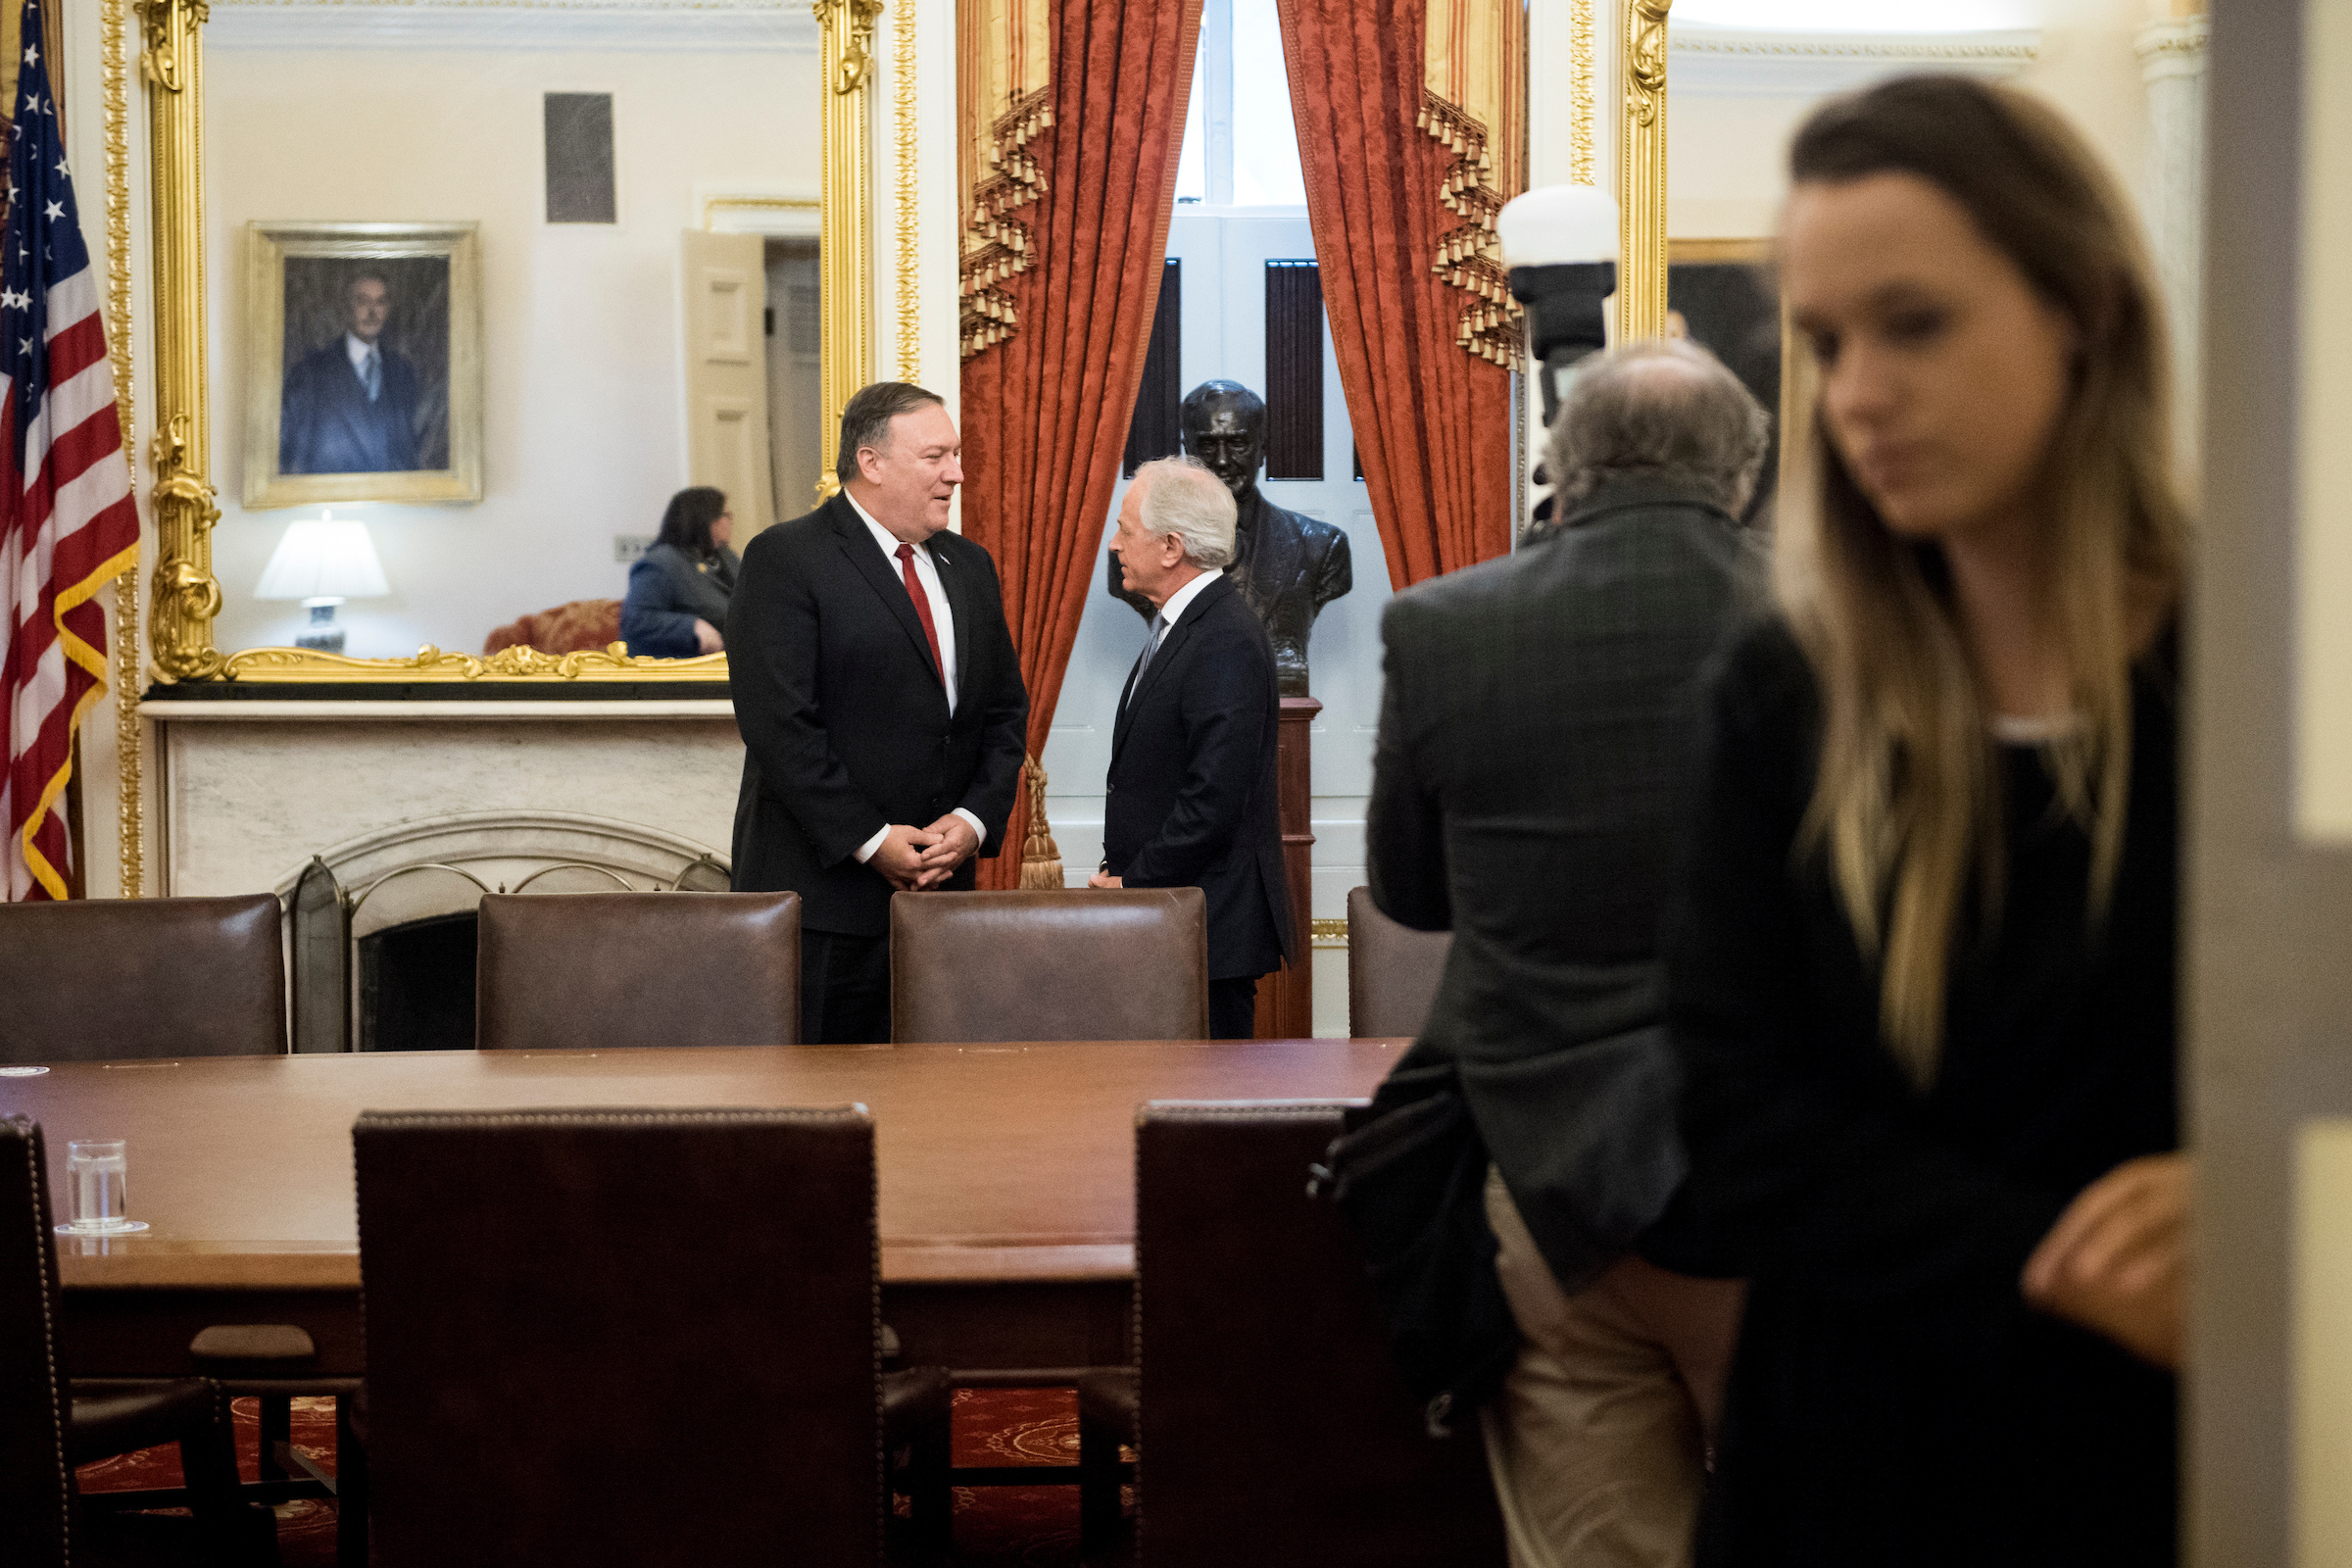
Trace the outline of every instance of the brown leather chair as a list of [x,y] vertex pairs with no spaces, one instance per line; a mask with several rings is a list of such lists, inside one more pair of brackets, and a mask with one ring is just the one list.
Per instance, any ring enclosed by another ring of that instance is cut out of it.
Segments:
[[1207,1039],[1205,897],[1198,887],[1168,889],[923,893],[895,895],[891,902],[892,1038],[894,1043]]
[[93,1460],[176,1442],[187,1489],[174,1495],[124,1494],[113,1500],[151,1507],[192,1504],[194,1519],[186,1546],[227,1555],[240,1547],[249,1554],[236,1560],[275,1562],[272,1518],[241,1504],[225,1399],[210,1379],[67,1381],[56,1333],[61,1307],[56,1245],[41,1128],[26,1117],[0,1117],[0,1556],[11,1564],[80,1565],[141,1550],[140,1542],[164,1528],[151,1521],[114,1520],[100,1512],[107,1494],[79,1495],[74,1468]]
[[770,1046],[798,1044],[800,1035],[800,897],[794,893],[628,894],[486,895],[479,903],[476,1042],[480,1050],[573,1050],[650,1046]]
[[365,1437],[372,1561],[379,1568],[441,1568],[452,1562],[627,1564],[875,1563],[882,1545],[884,1450],[917,1426],[934,1434],[935,1503],[944,1505],[947,1377],[935,1368],[879,1377],[873,1125],[861,1106],[828,1109],[366,1113],[354,1126],[367,1371]]
[[281,1054],[287,1047],[280,906],[272,894],[221,898],[79,901],[0,906],[0,1061],[17,1063]]
[[[1306,1195],[1307,1168],[1342,1131],[1341,1104],[1152,1103],[1142,1108],[1137,1136],[1138,1367],[1091,1373],[1081,1381],[1082,1466],[1106,1471],[1118,1441],[1137,1443],[1138,1544],[1145,1563],[1250,1566],[1322,1562],[1368,1568],[1503,1563],[1505,1544],[1476,1421],[1459,1422],[1450,1438],[1435,1441],[1394,1369],[1387,1335],[1352,1239],[1337,1209]],[[1087,1511],[1099,1528],[1105,1511],[1098,1490]]]
[[1358,886],[1348,894],[1349,1033],[1352,1038],[1416,1038],[1422,1032],[1438,990],[1452,941],[1451,932],[1423,932],[1404,926],[1378,910],[1368,888]]

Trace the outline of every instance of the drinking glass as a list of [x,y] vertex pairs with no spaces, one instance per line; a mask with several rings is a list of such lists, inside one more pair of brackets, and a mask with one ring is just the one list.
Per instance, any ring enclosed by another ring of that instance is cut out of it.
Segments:
[[123,1140],[75,1140],[68,1144],[67,1179],[70,1222],[56,1227],[61,1234],[87,1236],[110,1236],[147,1230],[146,1223],[129,1219],[126,1214],[126,1153]]

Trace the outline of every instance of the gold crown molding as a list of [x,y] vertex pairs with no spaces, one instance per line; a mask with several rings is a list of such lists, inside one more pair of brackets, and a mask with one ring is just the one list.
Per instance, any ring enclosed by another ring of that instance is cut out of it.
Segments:
[[[101,0],[101,68],[105,161],[110,348],[124,457],[135,486],[133,376],[127,174],[127,0]],[[143,746],[138,705],[140,683],[139,576],[135,562],[115,582],[115,685],[117,729],[119,883],[121,897],[139,898],[144,892]]]
[[1619,153],[1621,243],[1618,338],[1627,342],[1658,335],[1665,328],[1667,302],[1666,189],[1667,19],[1672,0],[1627,0],[1624,68],[1626,90]]
[[830,89],[822,93],[822,228],[820,247],[822,328],[820,378],[822,393],[819,497],[839,487],[835,475],[841,415],[850,397],[872,379],[872,193],[869,118],[873,38],[882,0],[815,0],[812,9],[820,26],[822,74]]
[[1347,949],[1349,945],[1349,924],[1345,917],[1331,918],[1315,918],[1310,921],[1311,942],[1314,947],[1325,949]]
[[908,382],[918,381],[920,368],[920,319],[918,290],[918,204],[916,91],[915,0],[900,0],[893,40],[893,89],[897,214],[896,256],[898,379]]
[[1574,0],[1571,16],[1571,181],[1589,186],[1595,183],[1596,124],[1595,37],[1596,33],[1595,0]]
[[801,212],[821,210],[821,201],[815,198],[752,195],[713,195],[704,199],[702,224],[706,231],[710,230],[717,214],[727,211],[762,212],[785,211]]
[[1729,264],[1764,266],[1774,261],[1775,241],[1767,236],[1714,237],[1678,237],[1669,240],[1667,250],[1670,264]]
[[616,641],[603,650],[552,655],[517,646],[484,658],[445,651],[426,644],[412,660],[358,659],[302,649],[266,648],[241,651],[225,658],[227,679],[296,683],[366,683],[498,680],[604,682],[609,681],[709,682],[727,678],[726,659],[723,653],[683,660],[628,656],[625,645]]

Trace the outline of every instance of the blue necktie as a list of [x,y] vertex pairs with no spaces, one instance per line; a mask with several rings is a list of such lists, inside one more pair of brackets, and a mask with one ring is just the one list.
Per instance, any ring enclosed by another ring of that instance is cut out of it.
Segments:
[[378,400],[381,387],[380,356],[372,346],[368,351],[364,361],[362,376],[368,399],[371,404]]

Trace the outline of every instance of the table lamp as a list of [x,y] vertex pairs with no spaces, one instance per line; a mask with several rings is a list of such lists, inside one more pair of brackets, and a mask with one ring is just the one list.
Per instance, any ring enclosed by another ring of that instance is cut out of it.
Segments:
[[361,520],[335,520],[327,510],[315,519],[299,519],[289,524],[267,565],[254,596],[261,600],[299,600],[311,612],[310,630],[296,638],[297,647],[341,654],[346,644],[345,628],[335,620],[335,609],[349,598],[385,597],[389,588],[366,526]]

